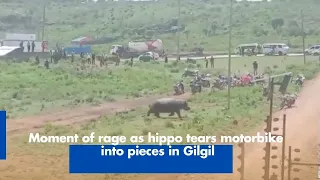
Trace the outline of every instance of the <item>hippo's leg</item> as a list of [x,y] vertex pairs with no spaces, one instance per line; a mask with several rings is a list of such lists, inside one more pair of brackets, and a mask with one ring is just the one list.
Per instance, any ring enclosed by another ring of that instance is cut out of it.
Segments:
[[174,116],[174,113],[176,112],[172,112],[168,115],[170,116]]
[[151,112],[151,109],[149,109],[148,113],[147,111],[147,116],[150,116]]
[[176,113],[180,119],[181,117],[182,119],[181,115],[180,110],[176,111]]
[[154,113],[157,118],[160,118],[160,114],[161,113],[158,112]]

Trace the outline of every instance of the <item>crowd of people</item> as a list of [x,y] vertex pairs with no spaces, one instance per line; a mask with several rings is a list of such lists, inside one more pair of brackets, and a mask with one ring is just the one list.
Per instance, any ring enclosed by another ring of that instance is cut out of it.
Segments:
[[[34,41],[27,41],[26,48],[28,53],[29,52],[35,52],[35,49],[36,45]],[[47,48],[47,43],[44,41],[42,41],[41,45],[41,49],[42,51],[40,52],[44,52],[46,51],[48,47]],[[25,49],[24,42],[25,41],[21,41],[19,45],[19,47],[22,49],[23,53]]]

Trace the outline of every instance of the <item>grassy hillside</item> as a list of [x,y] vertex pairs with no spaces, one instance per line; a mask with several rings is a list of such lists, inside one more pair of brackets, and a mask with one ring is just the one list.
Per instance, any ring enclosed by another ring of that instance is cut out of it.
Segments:
[[[178,14],[178,1],[168,0],[160,0],[156,2],[113,2],[81,3],[71,1],[58,2],[58,1],[47,3],[46,16],[46,33],[45,38],[54,45],[57,42],[64,42],[67,46],[72,39],[84,35],[103,37],[104,36],[114,36],[116,40],[107,45],[99,45],[95,47],[96,51],[105,51],[109,48],[110,44],[119,43],[125,43],[131,40],[137,40],[153,38],[160,38],[164,41],[166,48],[170,51],[175,51],[177,38],[174,27],[177,23],[176,18]],[[233,47],[241,43],[260,42],[284,42],[294,48],[301,48],[302,43],[300,35],[301,35],[300,9],[304,10],[305,30],[307,36],[306,43],[308,45],[319,43],[320,39],[318,36],[320,32],[318,10],[320,6],[320,1],[314,0],[275,0],[271,2],[234,2],[234,10]],[[217,0],[212,1],[206,0],[199,1],[181,0],[181,24],[184,30],[181,34],[181,45],[182,51],[189,51],[196,47],[202,47],[209,51],[225,51],[228,46],[227,36],[228,38],[229,1]],[[0,26],[0,31],[16,31],[41,32],[42,5],[43,1],[34,0],[27,3],[23,0],[18,0],[1,3]]]

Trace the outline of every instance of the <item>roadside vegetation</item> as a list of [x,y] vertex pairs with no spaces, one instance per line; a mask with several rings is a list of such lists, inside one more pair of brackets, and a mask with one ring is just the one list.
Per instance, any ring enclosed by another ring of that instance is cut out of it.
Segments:
[[[171,61],[167,64],[160,62],[156,62],[144,63],[136,62],[132,68],[125,62],[119,67],[98,68],[90,66],[85,66],[80,63],[71,64],[67,62],[62,62],[56,65],[52,65],[50,70],[45,69],[42,65],[38,66],[30,62],[17,63],[1,62],[0,67],[2,69],[1,73],[1,108],[7,110],[9,119],[25,115],[36,114],[40,112],[54,111],[54,108],[60,107],[67,108],[82,105],[98,105],[104,102],[110,102],[120,100],[124,98],[134,98],[151,95],[160,94],[164,94],[173,95],[172,85],[178,80],[180,80],[185,68],[199,68],[202,72],[211,74],[214,76],[220,74],[227,75],[227,63],[226,59],[217,59],[215,63],[215,69],[204,68],[205,63],[201,60],[198,61],[180,62]],[[288,66],[290,71],[299,70],[307,74],[315,74],[311,70],[301,69],[303,62],[300,57],[264,57],[259,59],[259,68],[261,73],[264,72],[274,73],[285,70]],[[232,60],[232,72],[238,74],[243,74],[252,71],[252,62],[255,58],[236,58]],[[222,92],[211,95],[215,98],[225,98],[220,97]],[[184,83],[189,91],[188,78]],[[314,61],[317,59],[310,56],[309,61]]]
[[[43,10],[41,4],[46,2],[46,20],[45,39],[49,41],[49,46],[54,46],[56,42],[64,43],[66,47],[71,45],[71,40],[82,36],[89,36],[104,40],[109,39],[107,44],[93,46],[96,52],[108,52],[111,44],[126,43],[132,40],[141,40],[159,38],[163,40],[167,53],[176,51],[178,2],[173,0],[150,2],[109,2],[100,1],[96,3],[79,3],[82,1],[60,1],[50,2],[35,0],[28,1],[22,0],[14,0],[1,3],[0,32],[10,31],[19,33],[22,28],[27,32],[37,33],[41,38],[41,20]],[[307,46],[320,42],[319,35],[320,31],[319,27],[318,10],[319,1],[315,0],[284,0],[278,1],[274,0],[270,2],[266,1],[258,2],[235,2],[234,7],[233,26],[233,46],[244,43],[253,43],[280,42],[287,43],[292,49],[302,49],[300,8],[304,10],[304,24]],[[201,47],[208,51],[225,51],[229,48],[227,40],[229,25],[229,1],[222,0],[208,1],[195,1],[181,0],[181,52],[188,52],[197,47]]]

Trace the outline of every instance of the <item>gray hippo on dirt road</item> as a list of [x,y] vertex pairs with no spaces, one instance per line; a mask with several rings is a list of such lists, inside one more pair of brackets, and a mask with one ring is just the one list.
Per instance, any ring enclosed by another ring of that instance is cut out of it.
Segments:
[[180,110],[182,110],[182,109],[187,111],[191,109],[188,105],[187,101],[186,100],[170,98],[162,98],[157,100],[148,107],[150,108],[147,114],[147,116],[150,116],[151,113],[154,113],[155,116],[159,118],[160,118],[160,113],[170,113],[169,116],[173,116],[175,112],[177,114],[180,119],[181,117]]

